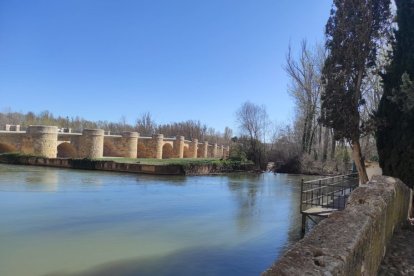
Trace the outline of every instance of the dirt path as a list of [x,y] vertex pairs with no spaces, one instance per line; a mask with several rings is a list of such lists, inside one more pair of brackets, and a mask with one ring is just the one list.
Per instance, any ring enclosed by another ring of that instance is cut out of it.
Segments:
[[414,275],[414,229],[402,229],[395,232],[390,244],[387,249],[386,254],[381,264],[378,274],[379,276],[392,275]]

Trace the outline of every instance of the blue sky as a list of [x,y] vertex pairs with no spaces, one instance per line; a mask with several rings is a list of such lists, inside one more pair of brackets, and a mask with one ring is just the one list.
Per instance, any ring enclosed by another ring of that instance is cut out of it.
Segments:
[[49,110],[56,115],[80,116],[87,119],[117,121],[124,115],[131,124],[143,112],[149,111],[159,124],[190,119],[199,120],[221,131],[226,125],[235,129],[235,111],[246,100],[266,106],[271,119],[280,122],[290,121],[293,116],[293,102],[287,93],[288,79],[283,69],[289,41],[297,51],[301,39],[307,39],[310,44],[323,40],[324,26],[329,15],[332,0],[134,0],[62,0],[12,1],[0,0],[0,110],[7,108],[21,112]]

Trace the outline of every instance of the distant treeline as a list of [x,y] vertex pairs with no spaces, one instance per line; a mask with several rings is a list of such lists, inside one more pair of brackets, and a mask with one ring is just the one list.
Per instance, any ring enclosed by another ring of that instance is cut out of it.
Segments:
[[134,125],[127,123],[124,116],[119,122],[99,121],[95,121],[87,120],[78,116],[72,117],[55,116],[50,111],[44,111],[37,114],[33,112],[22,113],[9,110],[0,112],[0,128],[4,130],[5,124],[20,125],[23,130],[30,125],[52,125],[61,128],[71,128],[73,133],[86,129],[102,129],[109,131],[113,134],[119,134],[125,131],[135,131],[139,132],[141,136],[149,136],[160,133],[167,137],[174,137],[178,135],[184,136],[187,139],[199,139],[199,141],[209,141],[210,143],[229,144],[232,136],[232,130],[226,126],[224,132],[220,132],[204,124],[199,121],[191,120],[180,122],[175,122],[167,124],[157,124],[153,119],[149,112],[141,114]]

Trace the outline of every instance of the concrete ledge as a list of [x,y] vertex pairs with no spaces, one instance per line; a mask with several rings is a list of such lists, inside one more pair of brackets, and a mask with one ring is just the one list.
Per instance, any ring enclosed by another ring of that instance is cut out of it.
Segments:
[[376,275],[386,250],[387,245],[392,236],[394,230],[407,220],[412,191],[398,179],[384,176],[375,176],[369,183],[356,189],[350,197],[347,206],[343,211],[337,212],[321,222],[303,239],[296,244],[289,250],[269,269],[262,275]]

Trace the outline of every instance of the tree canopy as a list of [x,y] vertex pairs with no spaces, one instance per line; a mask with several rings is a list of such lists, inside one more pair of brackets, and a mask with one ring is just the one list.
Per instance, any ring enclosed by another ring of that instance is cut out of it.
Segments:
[[397,177],[399,178],[410,187],[414,186],[414,91],[414,0],[396,0],[397,12],[396,22],[397,26],[394,32],[395,36],[395,42],[393,43],[392,60],[383,76],[384,90],[376,116],[378,124],[377,139],[377,145],[380,163],[384,174]]
[[328,53],[323,70],[323,80],[325,87],[321,98],[322,102],[322,113],[321,120],[326,126],[334,129],[336,138],[350,140],[353,153],[353,158],[358,170],[361,181],[365,182],[368,180],[363,160],[359,141],[362,131],[360,108],[365,103],[362,92],[363,81],[369,70],[375,66],[376,62],[378,45],[382,37],[387,33],[390,13],[389,6],[391,0],[334,0],[331,14],[326,26],[326,46]]

